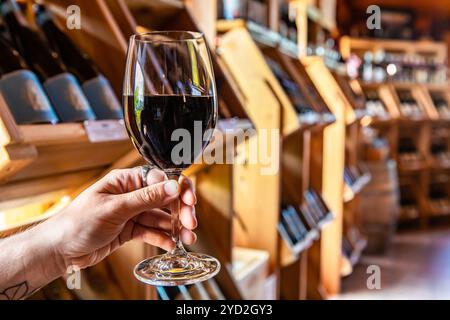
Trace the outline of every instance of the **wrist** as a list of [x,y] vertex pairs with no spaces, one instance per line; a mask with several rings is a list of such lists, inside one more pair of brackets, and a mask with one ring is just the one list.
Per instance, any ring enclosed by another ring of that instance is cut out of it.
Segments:
[[50,219],[36,226],[30,230],[31,244],[32,249],[35,254],[33,255],[35,261],[31,263],[36,267],[35,271],[39,272],[47,279],[55,279],[61,276],[66,272],[67,268],[64,258],[59,249],[61,246],[62,238],[60,235],[60,230],[57,225],[55,225],[54,219]]
[[52,238],[52,224],[45,222],[23,232],[4,239],[0,240],[0,299],[21,299],[25,298],[41,287],[45,285],[64,274],[65,270],[57,253],[54,246],[55,242]]

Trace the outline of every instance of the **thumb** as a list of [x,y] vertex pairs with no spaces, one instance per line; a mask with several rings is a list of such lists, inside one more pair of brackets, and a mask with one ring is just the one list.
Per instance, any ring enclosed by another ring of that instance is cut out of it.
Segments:
[[179,194],[179,185],[177,181],[173,180],[166,181],[151,185],[119,196],[120,206],[130,218],[149,209],[160,208],[168,204],[177,198]]

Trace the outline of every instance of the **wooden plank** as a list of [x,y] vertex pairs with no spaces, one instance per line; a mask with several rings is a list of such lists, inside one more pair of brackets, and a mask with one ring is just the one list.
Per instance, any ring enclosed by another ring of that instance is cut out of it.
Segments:
[[403,52],[410,54],[429,54],[431,53],[435,55],[435,60],[441,63],[445,63],[447,56],[447,45],[443,42],[437,42],[425,40],[418,41],[398,40],[386,40],[384,39],[380,40],[374,39],[352,38],[344,35],[341,40],[341,52],[344,58],[348,58],[351,52],[358,50],[359,51],[367,51],[369,50],[374,52],[379,50]]
[[[266,124],[273,121],[271,114],[273,109],[280,108],[282,117],[281,124],[283,135],[288,135],[299,128],[299,123],[296,112],[282,88],[266,63],[262,54],[254,42],[246,29],[240,28],[236,28],[226,34],[222,37],[220,49],[222,61],[223,61],[238,85],[247,103],[246,112],[256,128],[273,128],[273,126],[267,126]],[[262,105],[255,104],[256,100],[261,100]]]
[[[225,260],[221,263],[231,263],[231,259],[233,240],[233,223],[232,190],[231,183],[232,165],[213,165],[207,169],[197,174],[195,180],[195,185],[198,201],[196,208],[197,215],[199,220],[204,227],[208,229],[208,234],[213,235],[216,239],[216,250],[220,251]],[[200,241],[210,241],[207,239],[200,239]]]
[[283,149],[281,157],[282,159],[282,174],[283,196],[288,203],[300,205],[302,202],[305,185],[304,183],[309,179],[309,163],[307,159],[308,155],[304,155],[303,142],[304,132],[298,131],[284,139],[283,144]]
[[[428,87],[424,85],[419,85],[418,90],[419,99],[421,99],[423,105],[430,119],[435,120],[439,120],[440,118],[439,112],[435,106]],[[443,91],[443,94],[445,98],[446,92],[447,91]]]
[[85,142],[89,142],[86,132],[82,124],[78,123],[63,123],[55,125],[47,124],[19,125],[19,129],[25,142],[35,145],[67,144]]
[[301,295],[301,285],[300,281],[301,277],[300,273],[301,271],[300,265],[301,263],[299,258],[298,260],[282,268],[280,275],[280,285],[282,289],[280,293],[280,298],[284,300],[298,300]]
[[391,118],[396,119],[400,118],[401,115],[399,107],[399,103],[397,99],[397,95],[395,93],[393,88],[389,85],[381,85],[378,89],[378,94],[380,98],[383,102],[386,107],[388,112],[389,112]]
[[4,146],[10,144],[23,142],[23,137],[21,133],[7,104],[0,91],[0,146]]
[[280,0],[268,0],[268,5],[267,3],[268,9],[267,8],[268,14],[268,26],[270,30],[277,32],[279,31],[280,11]]
[[[2,212],[3,220],[0,224],[0,238],[25,230],[33,225],[41,222],[61,212],[70,202],[70,197],[66,196],[70,191],[68,189],[43,194],[39,198],[39,202],[35,203],[30,203],[24,206],[7,209],[6,211]],[[9,202],[9,204],[13,204],[14,200]]]
[[121,32],[124,39],[128,39],[132,34],[136,33],[137,24],[127,6],[124,0],[105,0],[106,5],[107,5],[112,16],[113,16],[116,23]]
[[225,33],[233,29],[238,27],[243,28],[246,26],[246,21],[242,19],[235,19],[231,20],[219,19],[216,23],[216,29],[218,33]]
[[295,10],[295,21],[297,28],[297,38],[298,54],[298,58],[300,58],[307,55],[308,39],[308,6],[307,1],[297,1],[299,0],[290,2],[289,6],[289,10]]
[[92,169],[94,170],[89,170],[64,174],[60,175],[22,181],[12,182],[0,186],[0,202],[8,200],[16,199],[40,194],[52,191],[71,188],[75,186],[80,185],[91,179],[95,176],[99,174],[100,170],[98,169]]
[[216,30],[217,10],[217,0],[210,0],[205,2],[204,0],[184,0],[186,8],[195,21],[199,29],[204,33],[205,37],[209,44],[212,49],[215,45]]
[[323,135],[323,165],[322,188],[322,195],[334,215],[334,220],[325,226],[321,233],[320,252],[320,265],[321,281],[328,294],[337,294],[340,290],[341,241],[342,237],[343,209],[343,173],[345,157],[345,112],[347,103],[341,91],[330,72],[321,59],[316,57],[301,59],[305,65],[308,73],[319,92],[336,117],[336,122],[325,128]]
[[420,89],[418,84],[410,84],[396,83],[389,85],[391,89],[391,95],[396,105],[396,109],[397,109],[401,119],[409,120],[411,119],[404,115],[401,109],[401,102],[398,95],[397,90],[406,90],[411,92],[411,96],[416,102],[418,106],[421,110],[423,114],[420,120],[430,119],[429,111],[426,105],[426,99],[424,99],[423,94]]
[[37,148],[38,156],[31,165],[25,168],[10,178],[15,181],[71,172],[96,168],[101,168],[107,166],[113,161],[130,151],[132,147],[130,142],[115,142],[87,144],[70,144],[41,146]]
[[[244,155],[250,154],[250,150],[255,150],[255,145],[259,143],[258,137],[254,136],[245,143],[238,146],[237,162],[233,167],[233,206],[236,213],[239,217],[239,224],[235,224],[235,228],[242,228],[240,232],[235,233],[235,245],[268,251],[270,255],[270,273],[276,269],[278,258],[278,232],[277,227],[279,218],[280,202],[280,177],[279,172],[269,173],[264,174],[264,166],[260,163],[250,163],[244,160]],[[279,147],[270,143],[266,149],[275,153],[278,158],[279,153]]]
[[37,157],[37,151],[35,147],[31,145],[27,144],[15,144],[11,145],[7,145],[0,148],[0,182],[8,179],[13,176],[32,163]]

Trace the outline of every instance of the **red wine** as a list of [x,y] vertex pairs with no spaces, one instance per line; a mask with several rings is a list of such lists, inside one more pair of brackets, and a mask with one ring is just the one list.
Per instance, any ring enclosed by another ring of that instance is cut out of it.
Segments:
[[[203,137],[206,130],[214,128],[216,120],[215,111],[215,102],[212,96],[172,95],[156,95],[154,96],[144,96],[140,98],[136,96],[124,96],[125,119],[128,132],[134,145],[145,159],[163,170],[178,173],[190,166],[208,143],[209,137],[204,142]],[[172,135],[176,129],[185,129],[184,133],[189,133],[189,141],[180,140],[172,141]],[[184,142],[189,142],[188,148],[174,149]],[[172,157],[173,150],[181,150],[174,153],[180,157]],[[194,127],[197,121],[198,128]]]

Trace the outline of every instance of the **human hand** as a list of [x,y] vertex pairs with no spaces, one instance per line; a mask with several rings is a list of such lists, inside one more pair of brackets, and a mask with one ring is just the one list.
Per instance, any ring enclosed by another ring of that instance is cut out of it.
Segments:
[[127,241],[135,239],[154,245],[169,251],[175,246],[170,236],[171,220],[170,214],[162,209],[179,196],[181,201],[180,221],[182,225],[181,240],[188,245],[196,242],[196,235],[192,231],[197,225],[194,207],[196,199],[191,182],[188,178],[182,177],[179,185],[176,181],[168,180],[163,172],[157,169],[151,170],[147,176],[147,187],[143,188],[140,168],[113,170],[82,193],[59,215],[48,221],[49,232],[54,232],[55,251],[64,267],[73,266],[84,268],[98,263]]

